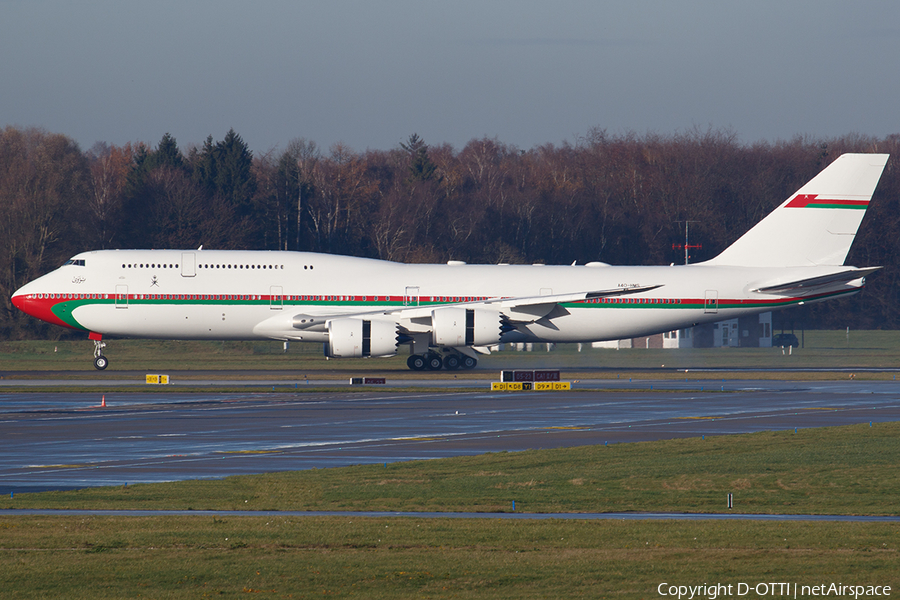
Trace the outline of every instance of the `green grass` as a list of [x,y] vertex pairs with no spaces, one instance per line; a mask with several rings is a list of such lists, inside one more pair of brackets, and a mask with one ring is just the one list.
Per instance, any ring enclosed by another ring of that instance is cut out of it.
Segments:
[[324,518],[100,517],[34,517],[0,518],[0,597],[17,598],[314,598],[323,597],[352,598],[654,598],[659,583],[686,584],[787,581],[810,585],[833,582],[898,585],[898,526],[876,524],[807,523],[559,521],[519,522],[492,520]]
[[[343,361],[325,361],[320,344],[293,344],[286,354],[280,342],[222,342],[135,340],[110,340],[104,353],[111,358],[108,372],[127,370],[214,370],[247,369],[275,370],[304,368],[311,369],[340,366]],[[92,362],[93,345],[86,341],[32,341],[0,342],[0,370],[72,370],[97,375]],[[347,361],[342,367],[358,367],[358,361]]]
[[519,512],[607,512],[630,511],[716,512],[725,510],[727,493],[734,494],[735,512],[794,514],[814,513],[883,515],[900,513],[897,492],[900,488],[900,423],[865,424],[850,426],[687,439],[493,454],[426,461],[231,477],[221,480],[190,481],[16,495],[14,499],[0,499],[0,505],[11,508],[146,509],[456,511],[509,512],[514,501]]
[[[558,368],[577,376],[578,370],[595,368],[622,369],[749,368],[767,369],[815,367],[824,369],[855,367],[891,368],[900,364],[900,331],[851,331],[848,338],[847,331],[806,331],[804,337],[805,347],[792,350],[791,354],[782,354],[781,348],[653,349],[593,349],[585,343],[580,353],[575,344],[561,344],[548,353],[544,344],[535,344],[533,352],[521,352],[509,349],[479,358],[478,370],[456,373],[466,377],[495,377],[498,370],[513,368]],[[127,370],[162,372],[169,370],[290,370],[300,377],[323,370],[329,371],[329,375],[315,374],[340,379],[357,372],[388,374],[394,378],[423,376],[406,370],[406,354],[387,359],[357,359],[325,360],[320,345],[295,343],[285,353],[281,342],[219,342],[132,340],[111,340],[105,352],[112,362],[106,373]],[[87,376],[96,376],[91,357],[92,345],[86,341],[42,341],[0,342],[0,371],[57,370],[80,372]],[[450,373],[427,373],[431,378],[454,377]],[[594,372],[593,376],[616,376]]]

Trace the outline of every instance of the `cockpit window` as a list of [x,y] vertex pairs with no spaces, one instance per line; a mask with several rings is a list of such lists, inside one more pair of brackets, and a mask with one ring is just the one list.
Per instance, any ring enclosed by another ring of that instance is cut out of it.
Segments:
[[63,266],[71,265],[80,266],[86,266],[85,264],[85,260],[83,259],[71,259],[66,262]]

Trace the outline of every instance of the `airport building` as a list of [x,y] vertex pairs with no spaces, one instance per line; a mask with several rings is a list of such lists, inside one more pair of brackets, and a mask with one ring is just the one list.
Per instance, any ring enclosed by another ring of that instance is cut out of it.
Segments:
[[772,312],[764,313],[681,329],[654,335],[628,339],[593,343],[591,347],[616,349],[625,348],[641,348],[654,349],[687,348],[742,347],[772,347]]

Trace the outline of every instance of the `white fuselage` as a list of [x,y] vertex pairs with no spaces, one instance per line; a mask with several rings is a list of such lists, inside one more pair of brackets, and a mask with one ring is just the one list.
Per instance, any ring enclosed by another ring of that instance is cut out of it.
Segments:
[[394,312],[399,323],[410,331],[427,330],[429,324],[409,308],[471,306],[491,300],[551,296],[595,290],[627,289],[656,286],[645,292],[560,303],[551,315],[538,315],[531,321],[519,318],[516,328],[503,334],[502,341],[590,342],[647,335],[857,292],[863,281],[844,283],[811,296],[774,295],[755,291],[768,283],[828,275],[841,267],[803,267],[771,268],[712,265],[622,267],[599,264],[588,266],[409,264],[304,252],[188,250],[109,250],[80,253],[62,267],[20,288],[12,299],[20,309],[45,320],[106,336],[150,338],[235,340],[268,339],[326,342],[327,332],[314,328],[297,328],[296,316],[327,317]]

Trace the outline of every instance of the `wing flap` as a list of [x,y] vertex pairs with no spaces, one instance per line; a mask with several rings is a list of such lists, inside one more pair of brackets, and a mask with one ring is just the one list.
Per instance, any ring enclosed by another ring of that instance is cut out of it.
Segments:
[[497,306],[502,309],[510,309],[522,312],[541,312],[535,307],[545,307],[547,314],[556,305],[568,302],[576,302],[591,299],[632,295],[650,291],[663,286],[662,285],[640,286],[565,294],[512,298],[503,298],[485,301],[487,305]]

